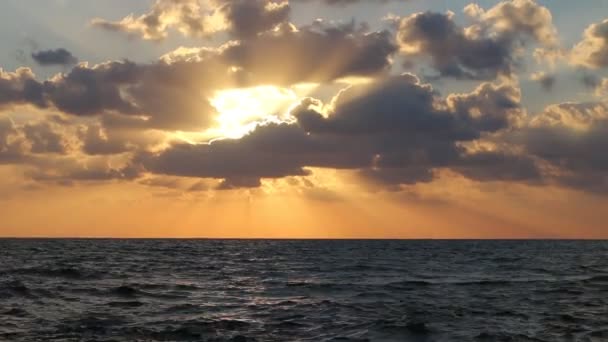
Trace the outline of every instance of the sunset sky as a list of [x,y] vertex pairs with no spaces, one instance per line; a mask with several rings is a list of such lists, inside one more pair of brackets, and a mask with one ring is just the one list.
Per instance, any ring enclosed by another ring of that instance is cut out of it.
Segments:
[[94,237],[387,238],[608,238],[608,0],[571,1],[351,0],[5,0],[0,7],[0,236]]

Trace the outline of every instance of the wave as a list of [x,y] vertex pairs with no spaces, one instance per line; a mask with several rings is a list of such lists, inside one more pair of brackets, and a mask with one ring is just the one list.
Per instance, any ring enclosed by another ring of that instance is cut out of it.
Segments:
[[199,305],[192,304],[188,303],[184,303],[182,304],[174,305],[169,307],[164,310],[164,312],[169,313],[181,313],[192,312],[196,312],[201,310],[201,306]]
[[416,279],[393,282],[386,284],[390,287],[403,286],[429,286],[444,285],[465,286],[469,285],[490,286],[498,286],[519,284],[526,283],[563,283],[585,281],[589,281],[608,282],[608,275],[603,275],[599,276],[556,276],[540,277],[518,278],[492,279],[466,279],[440,278],[424,280]]
[[[171,340],[216,340],[220,337],[224,337],[220,340],[241,341],[249,341],[249,339],[240,333],[250,327],[250,323],[244,321],[227,319],[219,319],[217,320],[210,320],[198,321],[194,320],[183,322],[171,321],[162,323],[168,326],[159,331],[148,331],[142,335],[147,335],[153,339],[166,341]],[[231,335],[234,335],[230,338],[224,338]]]
[[118,308],[137,308],[146,305],[142,302],[138,301],[112,301],[114,302],[109,302],[107,305],[111,307]]
[[20,268],[0,270],[0,275],[7,275],[12,276],[17,275],[36,276],[58,278],[63,278],[71,280],[78,280],[97,279],[102,275],[98,272],[89,272],[73,267],[26,267],[24,268]]
[[15,296],[24,297],[35,297],[32,293],[31,289],[22,282],[17,280],[13,280],[0,284],[0,298],[10,298]]
[[[15,341],[116,341],[337,341],[553,341],[557,335],[583,340],[608,340],[605,291],[608,287],[608,244],[588,245],[576,243],[569,245],[508,245],[504,248],[498,243],[476,243],[473,251],[470,245],[458,243],[392,242],[328,242],[318,241],[257,243],[234,241],[53,241],[42,244],[29,240],[3,247],[0,239],[0,340]],[[32,247],[39,249],[32,255]]]
[[12,308],[0,313],[0,315],[18,317],[26,317],[30,316],[29,312],[21,308]]
[[600,274],[602,275],[597,275],[589,277],[588,279],[584,279],[585,282],[599,282],[604,283],[608,282],[608,275],[606,274]]

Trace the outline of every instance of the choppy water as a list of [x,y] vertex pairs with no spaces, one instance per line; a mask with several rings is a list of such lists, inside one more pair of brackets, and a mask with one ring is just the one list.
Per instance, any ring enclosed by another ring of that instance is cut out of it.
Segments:
[[249,241],[225,240],[0,240],[0,340],[15,341],[53,340],[58,341],[181,341],[562,341],[608,341],[608,242],[540,241]]

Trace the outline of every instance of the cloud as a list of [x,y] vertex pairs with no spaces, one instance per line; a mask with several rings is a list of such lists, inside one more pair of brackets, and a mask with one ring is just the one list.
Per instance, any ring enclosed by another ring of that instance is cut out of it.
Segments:
[[260,179],[254,176],[245,176],[241,177],[237,177],[227,178],[221,181],[221,182],[217,188],[219,190],[230,190],[242,188],[256,188],[261,186],[261,182]]
[[[262,180],[311,175],[309,168],[351,169],[368,181],[393,189],[408,185],[432,182],[441,170],[449,170],[478,182],[497,181],[533,184],[557,184],[587,191],[604,192],[608,189],[605,182],[608,162],[601,151],[608,145],[608,107],[604,102],[551,105],[542,113],[529,119],[520,103],[521,91],[511,83],[483,83],[470,92],[439,97],[434,89],[409,73],[398,76],[383,76],[369,83],[354,85],[342,90],[326,104],[311,98],[303,100],[292,112],[295,121],[261,124],[253,132],[238,140],[217,140],[207,144],[177,143],[161,147],[166,138],[151,131],[88,121],[69,140],[65,132],[70,122],[50,119],[17,125],[7,118],[0,120],[0,159],[2,163],[21,164],[26,167],[26,176],[34,181],[68,185],[83,181],[131,180],[146,174],[215,179],[221,180],[217,190],[258,187]],[[104,69],[102,80],[125,80]],[[12,80],[23,79],[13,72]]]
[[337,26],[326,25],[320,21],[312,25],[298,29],[288,26],[279,31],[262,34],[253,39],[227,46],[222,55],[226,62],[239,68],[243,79],[254,84],[258,83],[289,84],[304,82],[324,82],[347,76],[368,76],[387,71],[391,64],[390,58],[397,50],[388,31],[367,32],[362,28],[358,28],[354,23]]
[[401,19],[398,26],[397,39],[405,56],[429,56],[435,69],[443,76],[467,79],[493,79],[499,76],[511,76],[515,68],[521,63],[520,58],[527,43],[532,42],[547,48],[556,48],[557,36],[552,20],[551,13],[545,8],[530,0],[517,0],[506,2],[501,2],[487,11],[473,4],[466,7],[464,12],[474,20],[474,24],[466,28],[458,26],[454,20],[454,14],[450,12],[443,14],[431,12],[417,13]]
[[449,109],[461,118],[465,120],[477,130],[483,132],[495,132],[507,128],[516,124],[525,114],[524,110],[521,105],[521,90],[514,85],[509,83],[497,85],[490,83],[482,83],[473,92],[466,94],[450,94],[446,99]]
[[69,156],[61,158],[57,158],[41,157],[32,159],[29,163],[29,166],[24,173],[27,178],[39,182],[52,183],[66,186],[70,186],[77,182],[105,182],[115,180],[132,180],[137,178],[141,175],[136,169],[130,168],[126,165],[110,158],[97,156],[96,157],[80,158],[73,156]]
[[106,30],[122,32],[148,40],[160,41],[167,38],[170,29],[174,29],[186,36],[202,38],[218,32],[227,31],[234,37],[240,39],[253,37],[258,34],[269,30],[281,23],[286,23],[289,18],[290,9],[288,1],[262,0],[156,0],[148,13],[136,17],[132,14],[118,21],[113,21],[97,18],[91,21],[92,25]]
[[121,95],[120,86],[126,84],[133,79],[138,71],[137,66],[133,63],[125,61],[104,63],[90,68],[85,64],[78,65],[66,74],[60,74],[48,81],[42,82],[42,88],[47,99],[58,109],[64,112],[76,115],[87,116],[103,113],[105,111],[115,111],[128,114],[137,112],[135,106]]
[[571,52],[570,59],[573,64],[595,69],[600,68],[608,67],[608,18],[600,23],[591,24],[584,32],[582,41],[575,45]]
[[[110,31],[121,32],[146,40],[160,41],[167,38],[170,30],[174,29],[186,36],[202,38],[207,37],[219,32],[227,32],[235,39],[248,39],[276,28],[277,26],[289,24],[291,8],[289,0],[156,0],[148,12],[139,16],[131,14],[117,21],[112,21],[100,18],[96,18],[91,21],[91,25]],[[359,0],[321,0],[324,4],[343,6],[362,2]],[[405,0],[372,0],[379,4],[393,1],[407,1]],[[319,0],[290,0],[294,2],[314,2]]]
[[209,182],[198,180],[194,180],[182,177],[160,176],[148,176],[137,181],[138,184],[140,184],[151,187],[163,188],[181,191],[193,192],[197,192],[206,191],[211,189]]
[[168,30],[173,28],[185,35],[197,37],[203,37],[209,33],[210,28],[205,27],[205,19],[201,13],[202,8],[199,0],[156,0],[149,12],[137,17],[132,14],[118,21],[110,21],[99,18],[95,18],[91,22],[92,25],[106,30],[122,32],[139,37],[146,40],[160,40],[165,39],[168,35]]
[[[24,105],[61,112],[54,117],[33,120],[0,118],[0,163],[21,164],[25,176],[36,181],[68,185],[83,181],[137,181],[144,185],[199,191],[210,189],[224,190],[260,187],[264,179],[310,176],[315,168],[347,170],[372,184],[396,190],[416,184],[433,182],[444,170],[475,181],[557,185],[589,191],[606,192],[608,161],[602,152],[608,145],[608,107],[604,101],[551,105],[538,115],[529,115],[521,102],[522,95],[513,73],[521,69],[527,49],[536,46],[548,54],[560,45],[549,10],[529,0],[504,1],[486,10],[471,4],[464,9],[472,24],[459,27],[452,13],[418,13],[399,19],[396,38],[390,31],[370,31],[366,23],[329,24],[320,20],[298,28],[289,22],[290,7],[286,1],[240,0],[157,0],[148,13],[112,22],[97,20],[95,25],[136,35],[148,40],[163,40],[172,29],[196,38],[220,31],[235,39],[216,47],[182,47],[168,53],[155,62],[110,61],[93,65],[81,63],[45,80],[38,80],[30,68],[20,68],[13,72],[0,71],[0,109]],[[217,124],[218,109],[211,104],[212,98],[222,91],[264,85],[288,87],[301,83],[328,84],[347,77],[365,77],[366,82],[354,83],[336,93],[329,102],[307,97],[290,109],[292,114],[279,121],[265,121],[241,139],[217,139],[204,143],[172,137],[201,133]],[[392,59],[400,51],[407,57],[426,57],[440,75],[462,79],[487,80],[468,92],[441,94],[412,74],[391,75]],[[587,28],[584,41],[574,48],[578,64],[599,69],[605,44],[602,22]],[[66,49],[38,51],[31,56],[41,65],[69,65],[77,61]],[[549,91],[555,82],[553,74],[537,73],[529,76]],[[589,77],[588,83],[600,97],[608,88],[608,81]],[[357,1],[327,0],[326,5],[346,5]]]
[[542,72],[536,72],[538,73],[533,73],[530,77],[531,80],[536,81],[541,85],[544,90],[548,91],[552,90],[554,85],[555,85],[556,80],[554,75],[552,75]]
[[67,50],[63,48],[59,48],[54,50],[45,50],[32,53],[31,56],[39,65],[44,66],[51,66],[55,65],[68,66],[76,64],[78,60],[72,53]]
[[589,103],[566,103],[548,106],[541,114],[533,118],[528,126],[512,133],[512,142],[520,144],[528,155],[541,159],[549,171],[546,177],[549,181],[562,185],[594,192],[608,192],[608,158],[604,152],[608,145],[608,104],[604,102],[591,102]]
[[0,116],[0,164],[32,164],[39,158],[51,158],[64,156],[70,153],[72,149],[71,143],[61,126],[46,119],[17,124],[9,117],[5,116]]
[[0,117],[0,165],[21,162],[25,148],[21,139],[19,139],[18,132],[13,121],[6,117]]
[[0,116],[0,165],[9,164],[18,166],[25,179],[40,182],[48,182],[61,185],[71,185],[77,182],[90,181],[131,180],[140,176],[141,171],[130,165],[130,156],[122,155],[99,155],[91,156],[80,153],[78,136],[73,135],[73,127],[66,121],[60,123],[49,117],[39,120],[17,124],[5,116]]
[[59,130],[57,126],[46,121],[39,122],[26,124],[22,129],[26,139],[30,142],[31,146],[30,151],[33,153],[47,153],[66,154],[68,153],[69,145],[64,136]]
[[[222,188],[248,187],[259,186],[261,178],[278,178],[309,175],[309,167],[358,170],[367,177],[395,185],[432,181],[435,168],[471,167],[480,160],[472,158],[466,150],[460,147],[459,143],[478,139],[482,134],[500,131],[509,127],[513,116],[517,116],[520,111],[518,91],[509,86],[484,84],[472,93],[453,95],[444,100],[436,98],[430,86],[421,84],[415,76],[407,75],[389,77],[364,85],[353,86],[341,92],[331,101],[329,112],[323,114],[315,110],[318,100],[308,99],[292,111],[298,123],[267,124],[260,126],[253,132],[238,140],[222,140],[204,144],[178,144],[157,153],[144,153],[135,158],[148,172],[177,176],[224,179]],[[481,180],[513,177],[504,172],[498,174],[488,167],[487,174],[468,173]],[[522,169],[521,163],[513,166]],[[507,169],[509,162],[502,162]]]
[[304,175],[309,174],[298,164],[298,160],[280,151],[276,150],[275,143],[283,143],[287,153],[297,147],[298,142],[308,144],[304,133],[294,126],[273,124],[239,140],[222,140],[207,144],[192,145],[183,143],[175,145],[157,154],[144,154],[138,157],[137,161],[141,162],[149,172],[177,176],[227,179],[229,184],[251,184],[251,182],[243,182],[243,180],[255,178],[280,178],[290,175]]
[[104,116],[107,121],[115,124],[142,128],[150,128],[195,130],[207,127],[212,123],[212,116],[215,112],[205,95],[209,96],[222,81],[223,77],[228,78],[226,66],[219,68],[211,62],[178,63],[171,65],[161,62],[149,64],[138,64],[128,61],[102,63],[91,67],[85,64],[80,64],[67,73],[57,75],[47,81],[37,81],[30,69],[22,68],[13,73],[0,73],[0,107],[5,106],[29,104],[42,108],[53,107],[65,113],[80,117]]
[[227,23],[229,33],[234,37],[241,39],[254,38],[257,34],[268,31],[282,23],[287,23],[289,18],[290,10],[288,1],[276,2],[265,0],[220,0],[223,4],[219,9],[224,16]]
[[471,17],[478,20],[475,24],[467,29],[469,34],[474,36],[485,33],[496,34],[502,39],[512,41],[524,41],[529,39],[546,47],[555,47],[558,43],[558,38],[557,31],[552,22],[552,14],[546,7],[539,5],[536,1],[530,0],[514,0],[510,1],[503,1],[486,11],[474,3],[465,7],[465,13]]
[[313,111],[306,111],[296,114],[302,127],[310,132],[327,132],[347,134],[368,134],[394,132],[412,137],[420,133],[428,138],[455,140],[470,140],[478,138],[481,131],[496,131],[509,126],[509,122],[519,113],[519,90],[509,85],[496,86],[486,82],[470,94],[452,94],[446,98],[447,109],[441,110],[437,108],[437,101],[430,86],[421,84],[417,78],[409,73],[365,86],[355,86],[340,93],[332,102],[332,109],[327,118]]
[[41,107],[45,107],[46,105],[43,95],[43,88],[41,84],[35,80],[35,76],[31,69],[23,67],[13,72],[5,72],[0,67],[0,108],[21,104],[34,104]]
[[295,3],[295,2],[310,3],[318,1],[323,3],[327,5],[332,5],[343,6],[370,2],[368,3],[382,4],[390,2],[405,2],[411,0],[290,0]]
[[348,76],[369,76],[386,72],[391,64],[390,56],[397,50],[388,32],[367,32],[353,23],[341,26],[330,26],[320,23],[297,30],[289,29],[266,33],[242,42],[230,42],[218,48],[178,49],[164,56],[157,62],[142,64],[129,61],[112,61],[90,66],[86,63],[79,64],[66,73],[58,74],[45,81],[38,81],[30,69],[22,68],[13,73],[2,72],[0,82],[0,106],[30,104],[42,108],[52,108],[77,117],[101,117],[104,126],[167,130],[202,131],[217,124],[215,120],[218,114],[210,102],[216,91],[266,84],[286,86],[304,82],[325,82]]
[[93,155],[106,155],[123,153],[131,150],[131,149],[127,140],[113,139],[109,137],[107,131],[102,126],[97,124],[98,125],[89,125],[80,131],[80,137],[83,143],[82,149],[86,154]]
[[466,36],[464,30],[456,25],[451,14],[444,14],[425,12],[406,17],[401,20],[397,37],[405,56],[414,56],[418,55],[431,57],[433,65],[441,75],[458,78],[485,79],[494,78],[498,75],[510,75],[512,68],[510,45],[491,38],[470,38]]
[[581,77],[580,80],[583,85],[587,88],[594,89],[598,86],[600,81],[597,76],[588,73],[584,73]]
[[137,151],[154,149],[166,142],[167,138],[165,134],[161,131],[153,130],[142,130],[110,126],[106,127],[99,123],[90,123],[85,125],[80,125],[76,134],[81,144],[81,148],[82,152],[88,155],[111,155]]
[[608,78],[603,78],[598,84],[595,90],[595,95],[599,97],[604,97],[604,98],[608,97]]

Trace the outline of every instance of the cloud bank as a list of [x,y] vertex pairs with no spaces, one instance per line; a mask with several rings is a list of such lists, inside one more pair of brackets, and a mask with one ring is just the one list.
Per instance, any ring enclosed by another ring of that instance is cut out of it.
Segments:
[[[558,186],[602,195],[608,191],[608,160],[603,152],[608,146],[608,106],[604,99],[608,82],[602,78],[587,79],[592,100],[551,104],[533,113],[524,105],[520,78],[534,80],[549,92],[557,81],[554,73],[531,64],[535,55],[561,54],[572,65],[595,70],[608,67],[607,20],[589,25],[581,41],[564,54],[550,10],[532,0],[503,1],[487,9],[474,4],[464,7],[464,20],[454,13],[420,12],[393,18],[394,28],[372,30],[368,24],[351,21],[342,24],[320,20],[297,26],[291,22],[294,14],[290,2],[263,0],[156,0],[146,14],[130,14],[119,20],[93,19],[92,26],[120,32],[145,40],[164,41],[174,33],[201,39],[201,46],[177,48],[148,63],[117,59],[95,64],[80,61],[64,48],[34,52],[31,57],[40,66],[64,66],[65,71],[42,80],[26,65],[14,71],[0,70],[0,164],[21,166],[29,181],[70,185],[82,182],[134,182],[151,186],[191,185],[196,190],[258,188],[266,181],[292,177],[310,177],[318,168],[352,172],[363,184],[398,192],[415,185],[432,183],[447,172],[478,183],[499,182],[537,186]],[[274,112],[253,124],[247,134],[237,140],[211,134],[218,126],[221,113],[212,101],[219,92],[260,86],[290,90],[305,86],[326,96],[300,95],[279,116]],[[428,64],[434,73],[420,77],[413,71],[404,73],[395,61],[401,59],[415,64]],[[466,91],[442,91],[432,83],[446,80],[473,82],[474,86]],[[360,0],[325,0],[323,5],[356,5]],[[24,109],[39,114],[35,119],[14,114]],[[211,36],[223,38],[220,43],[208,47],[204,41]],[[180,181],[185,177],[197,179],[197,183]],[[314,1],[292,1],[304,6]],[[537,68],[528,74],[526,67]],[[215,180],[213,188],[206,180]]]

